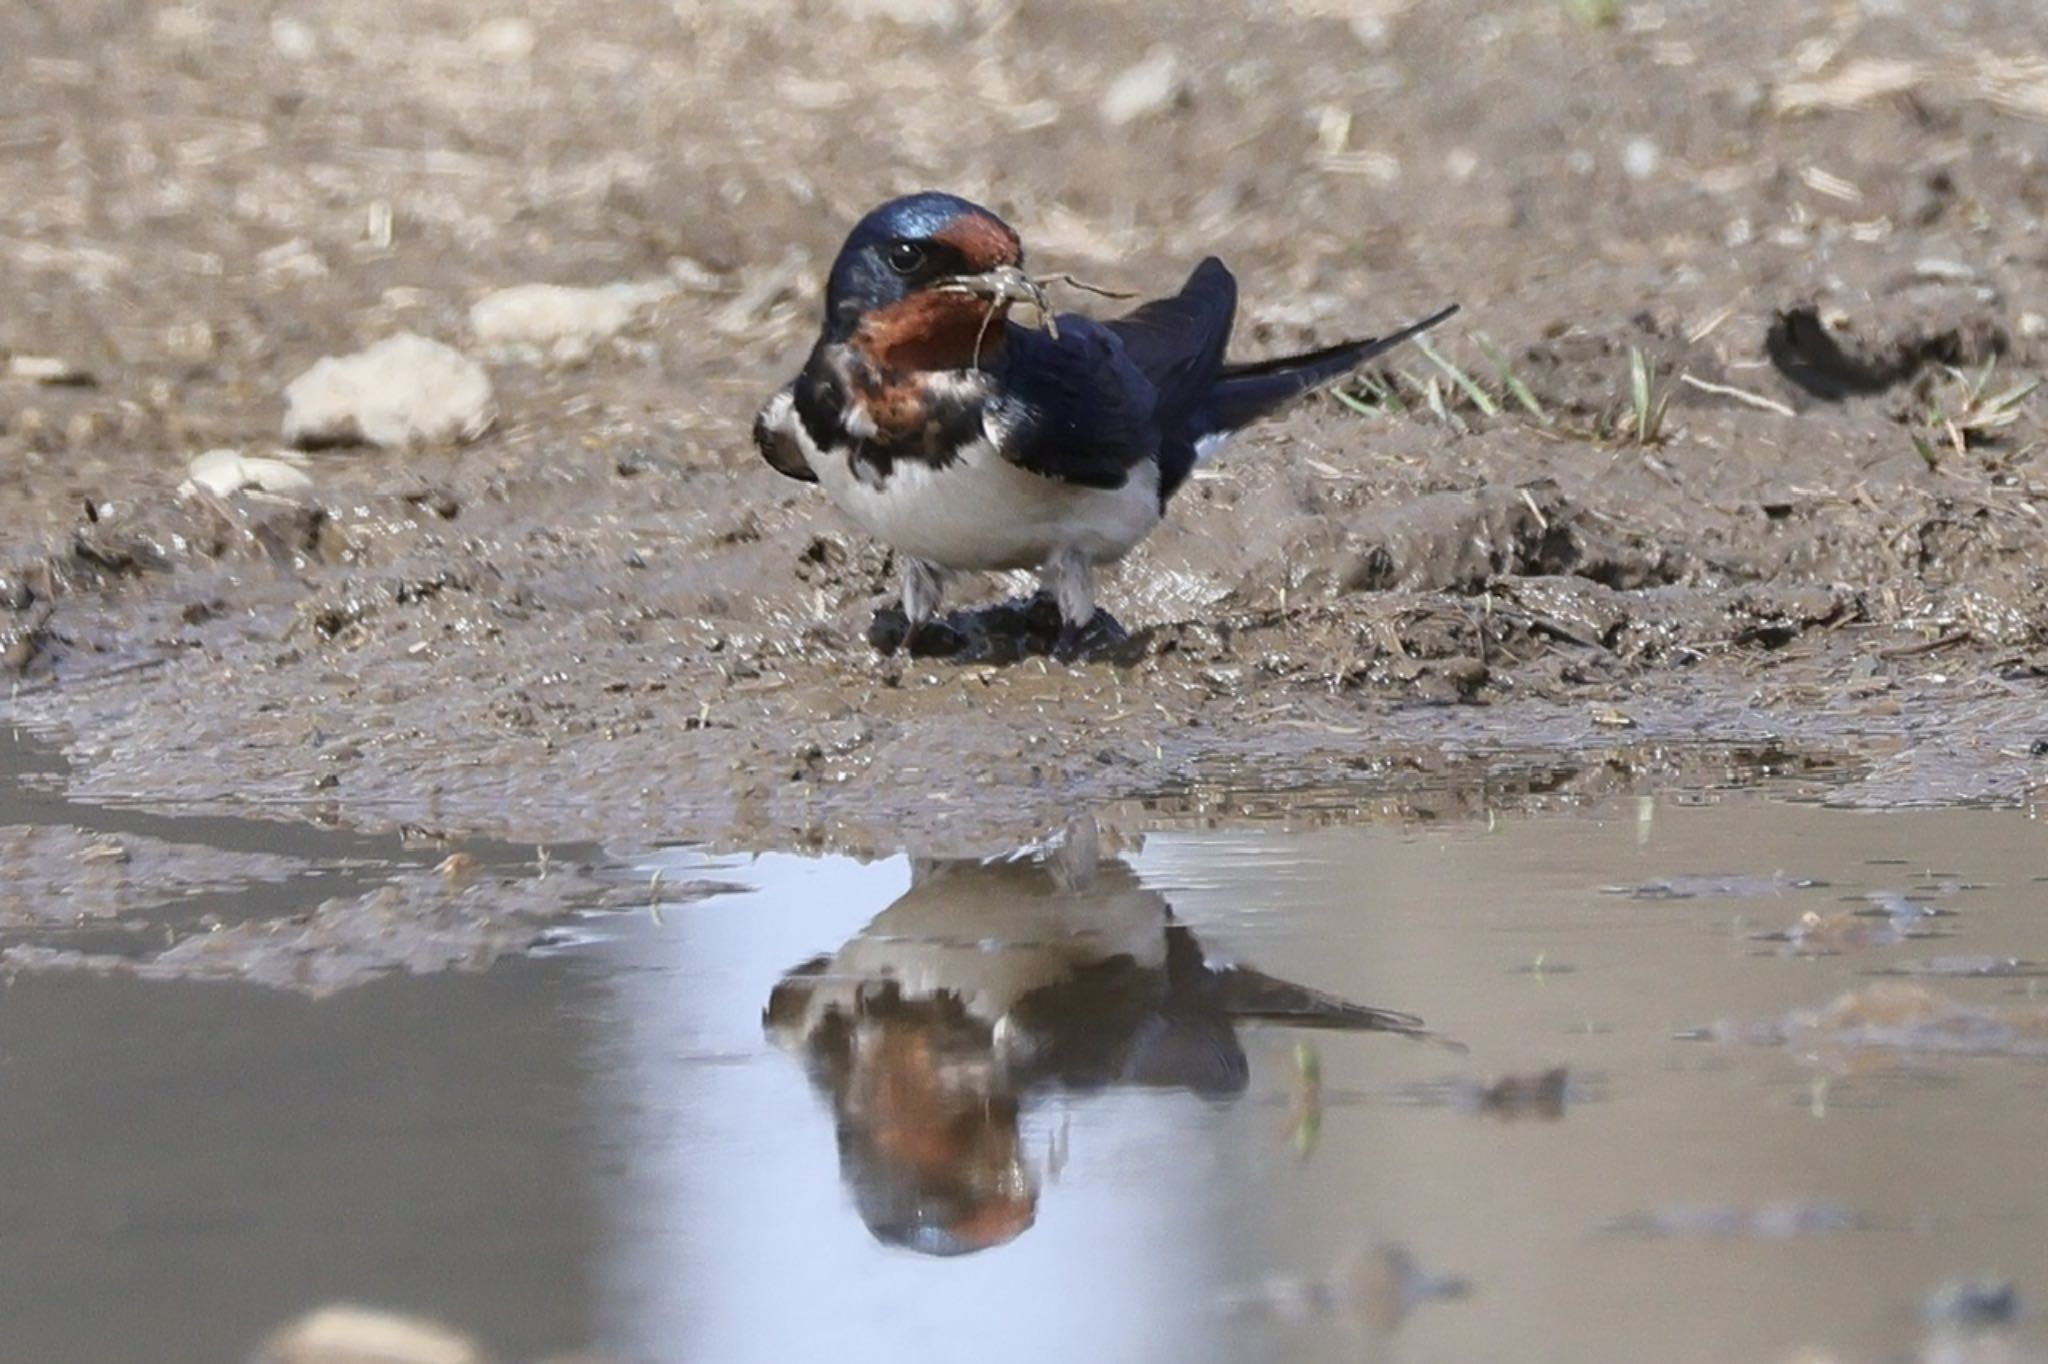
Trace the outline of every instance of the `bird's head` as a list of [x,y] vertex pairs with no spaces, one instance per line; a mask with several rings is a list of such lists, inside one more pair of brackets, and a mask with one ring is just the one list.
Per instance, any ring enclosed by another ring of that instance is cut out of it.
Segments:
[[1002,322],[1010,305],[1022,301],[1043,307],[1043,291],[1024,273],[1022,243],[1014,230],[990,210],[953,195],[934,191],[894,199],[869,212],[852,230],[833,265],[827,289],[825,327],[827,339],[852,343],[879,369],[898,373],[967,367],[1002,343]]

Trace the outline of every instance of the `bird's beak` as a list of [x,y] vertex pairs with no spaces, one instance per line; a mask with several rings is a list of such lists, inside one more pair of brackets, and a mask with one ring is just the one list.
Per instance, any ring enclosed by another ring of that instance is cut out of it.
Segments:
[[981,273],[951,277],[935,286],[942,291],[964,293],[987,300],[1001,309],[1016,303],[1028,303],[1036,309],[1044,327],[1057,341],[1058,331],[1043,287],[1016,265],[1002,265]]

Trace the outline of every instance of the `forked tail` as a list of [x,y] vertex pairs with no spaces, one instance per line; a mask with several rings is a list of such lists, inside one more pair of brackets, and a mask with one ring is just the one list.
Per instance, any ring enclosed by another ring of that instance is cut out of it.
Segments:
[[1262,361],[1224,366],[1204,412],[1205,435],[1233,431],[1255,420],[1302,393],[1347,374],[1377,356],[1436,325],[1460,310],[1454,303],[1428,317],[1382,337],[1353,340],[1301,354]]

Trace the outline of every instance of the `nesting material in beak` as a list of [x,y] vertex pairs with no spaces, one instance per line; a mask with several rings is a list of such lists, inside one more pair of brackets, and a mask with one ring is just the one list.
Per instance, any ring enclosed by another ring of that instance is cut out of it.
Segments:
[[1058,329],[1043,287],[1016,265],[1003,265],[981,273],[950,278],[935,286],[943,291],[964,293],[987,300],[999,308],[1018,303],[1028,303],[1036,309],[1042,326],[1054,340],[1058,340]]

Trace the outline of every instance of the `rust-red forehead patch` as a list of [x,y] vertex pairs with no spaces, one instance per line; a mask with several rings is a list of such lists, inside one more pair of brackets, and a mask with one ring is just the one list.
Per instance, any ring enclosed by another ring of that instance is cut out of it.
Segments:
[[934,235],[933,240],[959,251],[972,271],[981,272],[1005,265],[1022,265],[1021,239],[1006,223],[986,213],[968,212],[958,216]]

